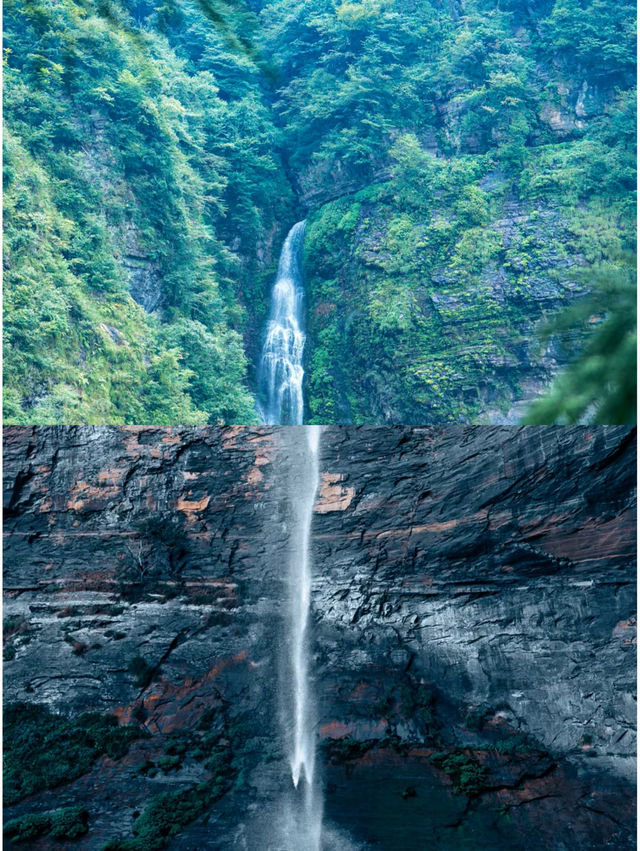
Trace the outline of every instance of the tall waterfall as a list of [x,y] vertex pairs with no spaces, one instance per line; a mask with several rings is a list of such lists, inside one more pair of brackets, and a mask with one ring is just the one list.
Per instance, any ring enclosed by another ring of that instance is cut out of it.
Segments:
[[287,429],[294,467],[290,481],[290,506],[291,510],[289,572],[288,662],[285,667],[290,684],[287,693],[284,719],[287,730],[287,747],[292,784],[286,816],[284,848],[288,851],[320,851],[322,844],[322,799],[319,781],[315,769],[316,716],[314,695],[310,675],[310,642],[309,629],[312,575],[310,540],[313,511],[319,480],[318,458],[321,426],[306,426],[301,429]]
[[288,233],[281,252],[276,282],[272,291],[271,310],[259,370],[259,406],[262,419],[267,425],[300,425],[303,421],[303,381],[304,371],[302,365],[305,336],[302,330],[303,297],[301,256],[306,222],[302,221],[294,225]]

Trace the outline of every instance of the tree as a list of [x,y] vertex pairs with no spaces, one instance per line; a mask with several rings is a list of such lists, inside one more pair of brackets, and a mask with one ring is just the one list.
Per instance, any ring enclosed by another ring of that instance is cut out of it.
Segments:
[[628,424],[636,422],[636,392],[637,382],[636,367],[637,333],[636,305],[637,301],[635,258],[626,256],[617,266],[610,261],[597,264],[584,275],[589,288],[588,295],[562,312],[547,328],[547,335],[575,335],[577,329],[586,329],[586,337],[580,353],[573,364],[556,380],[547,396],[532,407],[526,422],[533,424],[593,422],[604,424]]

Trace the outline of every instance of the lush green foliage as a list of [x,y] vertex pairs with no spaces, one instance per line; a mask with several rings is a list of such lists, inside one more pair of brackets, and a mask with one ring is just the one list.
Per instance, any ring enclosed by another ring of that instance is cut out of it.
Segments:
[[[628,421],[635,382],[629,288],[598,284],[604,268],[610,281],[627,278],[627,255],[635,250],[635,4],[610,0],[467,0],[462,13],[454,0],[111,0],[10,0],[5,6],[5,414],[7,422],[254,422],[247,367],[256,361],[279,240],[295,218],[292,185],[309,215],[305,262],[309,306],[306,386],[310,419],[317,422],[457,422],[513,416],[513,401],[546,385],[550,372],[579,360],[531,416],[535,421]],[[537,337],[551,315],[583,293],[588,296],[562,318],[548,341]]]
[[2,833],[13,843],[25,842],[45,836],[58,840],[75,840],[88,832],[89,813],[82,807],[68,807],[56,811],[41,813],[31,813],[7,822]]
[[249,15],[238,10],[212,22],[198,4],[77,3],[72,0],[14,0],[5,5],[5,416],[7,422],[184,423],[256,420],[245,377],[247,363],[240,333],[246,324],[244,307],[257,273],[256,247],[275,218],[285,218],[290,193],[277,157],[277,133],[263,99],[263,75],[245,45],[251,38]]
[[425,740],[437,738],[439,730],[439,723],[436,716],[435,709],[436,695],[432,688],[423,684],[418,684],[402,688],[401,699],[401,709],[404,717],[412,719],[418,723]]
[[4,714],[4,762],[3,771],[5,804],[10,805],[38,791],[51,788],[74,779],[87,772],[95,760],[103,754],[117,760],[126,753],[131,742],[143,735],[143,731],[136,726],[119,726],[117,717],[110,715],[103,716],[96,713],[85,714],[72,721],[54,714],[44,707],[36,704],[19,703],[6,706]]
[[[523,391],[521,382],[543,383],[554,360],[566,365],[583,347],[580,332],[544,348],[537,341],[537,324],[574,297],[577,287],[572,265],[617,264],[620,254],[635,247],[635,176],[634,7],[629,2],[554,0],[538,5],[470,0],[459,18],[446,3],[389,0],[270,2],[263,15],[272,49],[280,58],[284,81],[278,104],[299,183],[313,203],[316,185],[329,184],[344,196],[312,212],[307,232],[306,267],[311,309],[308,390],[311,419],[317,422],[442,422],[478,419],[488,410],[503,416]],[[628,421],[630,412],[598,400],[603,416]],[[615,300],[604,307],[614,315],[619,308]],[[611,351],[613,373],[621,360]]]
[[536,404],[528,418],[529,423],[544,424],[552,422],[571,423],[590,421],[603,424],[631,422],[635,416],[637,396],[636,356],[637,346],[637,296],[635,263],[625,269],[624,263],[614,264],[610,262],[594,265],[589,282],[589,294],[561,314],[550,327],[550,333],[573,335],[580,326],[592,326],[580,357],[554,384],[548,397]]
[[363,740],[356,739],[349,735],[344,737],[335,739],[331,738],[325,739],[322,743],[322,748],[324,760],[328,763],[339,765],[355,760],[359,759],[378,744],[377,740],[373,739]]

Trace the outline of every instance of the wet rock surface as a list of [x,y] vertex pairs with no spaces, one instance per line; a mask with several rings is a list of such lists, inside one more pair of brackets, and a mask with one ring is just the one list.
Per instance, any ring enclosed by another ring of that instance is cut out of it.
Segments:
[[[635,432],[622,428],[348,428],[325,428],[321,446],[321,481],[313,524],[314,671],[327,828],[332,847],[521,849],[634,848],[635,652]],[[149,731],[119,760],[102,757],[78,780],[32,796],[7,809],[6,818],[83,803],[90,812],[89,833],[68,846],[96,850],[114,837],[126,837],[151,796],[204,782],[208,769],[187,750],[174,766],[158,769],[176,735],[191,735],[205,719],[235,745],[238,774],[233,790],[170,842],[169,848],[263,849],[289,779],[281,744],[278,673],[283,631],[288,508],[281,484],[290,434],[274,428],[52,428],[5,429],[5,702],[34,701],[72,718],[87,710],[112,713]],[[33,848],[61,845],[43,838]]]

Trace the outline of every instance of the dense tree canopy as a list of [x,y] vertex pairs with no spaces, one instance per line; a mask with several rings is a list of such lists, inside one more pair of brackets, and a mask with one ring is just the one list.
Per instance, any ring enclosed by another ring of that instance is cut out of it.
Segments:
[[256,274],[256,246],[276,218],[285,218],[291,195],[277,155],[278,135],[263,95],[263,75],[245,45],[251,38],[249,13],[239,12],[214,26],[215,2],[204,15],[198,4],[73,2],[69,0],[33,0],[5,4],[5,417],[13,422],[253,422],[255,416],[246,378],[247,363],[241,335],[251,278]]
[[[513,403],[558,370],[568,376],[553,394],[573,392],[568,364],[607,362],[607,339],[624,337],[610,357],[616,371],[631,374],[635,323],[626,321],[634,287],[628,261],[635,248],[635,4],[608,0],[218,0],[9,0],[5,5],[5,414],[6,422],[252,422],[256,418],[251,387],[279,245],[292,222],[308,213],[305,263],[308,314],[307,383],[309,418],[319,422],[442,422],[513,416]],[[536,408],[535,419],[630,418],[628,386],[614,403],[596,396],[566,412],[550,404]],[[548,318],[579,299],[555,325]]]

